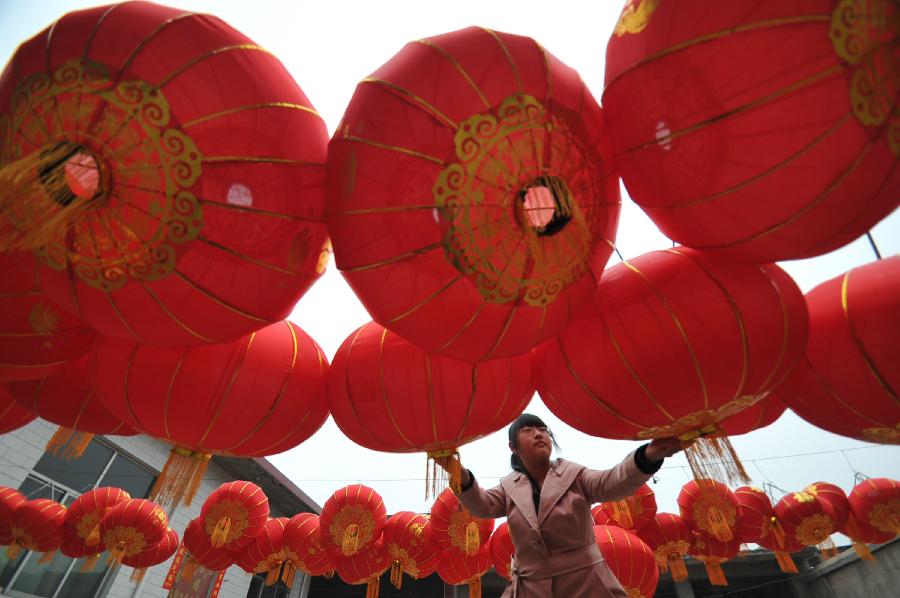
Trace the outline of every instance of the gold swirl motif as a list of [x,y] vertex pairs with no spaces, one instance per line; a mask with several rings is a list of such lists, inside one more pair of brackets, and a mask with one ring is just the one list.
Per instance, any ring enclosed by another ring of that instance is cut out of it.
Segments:
[[900,109],[897,102],[900,91],[900,44],[897,39],[900,32],[900,10],[892,0],[841,0],[832,13],[829,35],[836,54],[850,66],[852,73],[850,77],[850,101],[853,114],[863,126],[879,127],[888,122],[887,130],[888,144],[894,154],[900,156]]
[[76,525],[76,531],[77,537],[87,542],[96,528],[99,524],[102,515],[97,511],[93,511],[86,514]]
[[799,492],[793,493],[793,498],[799,503],[808,503],[812,502],[816,500],[815,494],[809,492],[807,487],[806,490]]
[[388,547],[388,553],[392,560],[400,563],[402,570],[414,578],[417,578],[419,574],[419,569],[416,561],[409,555],[408,551],[402,548],[395,543],[391,543]]
[[[99,196],[93,199],[91,209],[73,223],[68,234],[61,232],[34,253],[46,266],[62,271],[68,266],[82,283],[105,292],[117,289],[132,281],[152,281],[167,277],[174,271],[179,247],[195,239],[203,228],[203,215],[199,202],[190,190],[201,175],[201,155],[192,139],[172,124],[169,103],[160,89],[144,81],[130,80],[115,83],[107,66],[92,60],[72,60],[49,74],[39,73],[26,78],[14,90],[11,115],[0,120],[0,130],[4,131],[0,145],[0,166],[65,142],[84,148],[95,158],[102,182]],[[25,209],[7,215],[12,225],[22,229],[43,215]]]
[[863,429],[862,434],[872,442],[887,444],[900,444],[900,424],[893,428],[887,427],[876,427]]
[[803,519],[796,529],[795,536],[802,544],[809,546],[817,545],[829,537],[833,532],[834,523],[831,518],[823,514],[816,514]]
[[[457,162],[448,164],[439,174],[432,190],[436,207],[443,223],[448,223],[442,242],[447,259],[456,269],[471,280],[485,301],[500,304],[522,301],[531,307],[543,307],[554,301],[564,289],[587,273],[590,268],[592,233],[587,226],[560,226],[548,237],[539,229],[532,230],[522,221],[520,199],[532,187],[543,186],[554,193],[558,214],[576,223],[585,223],[585,218],[566,181],[546,174],[547,165],[542,165],[540,156],[550,149],[551,155],[570,155],[562,140],[573,143],[578,137],[565,120],[550,112],[535,97],[520,93],[505,98],[494,113],[477,114],[460,123],[454,139]],[[596,160],[587,148],[578,148],[586,161]],[[505,246],[506,238],[519,240],[519,245],[511,248]],[[588,193],[596,183],[588,180],[584,188]],[[592,164],[598,174],[603,169]]]
[[37,302],[32,308],[29,313],[29,322],[33,330],[39,334],[44,335],[51,335],[59,330],[60,314],[54,307],[44,302]]
[[712,536],[717,537],[718,533],[713,524],[710,517],[710,512],[714,509],[719,512],[728,528],[733,529],[736,521],[736,508],[728,501],[726,497],[714,492],[706,492],[701,489],[700,494],[694,502],[692,506],[692,514],[698,527]]
[[635,34],[644,30],[648,25],[653,14],[659,6],[661,0],[627,0],[626,4],[620,16],[615,28],[614,32],[617,37],[621,37],[627,34]]
[[752,395],[743,395],[714,409],[697,411],[682,417],[666,425],[647,428],[638,431],[637,436],[642,439],[674,436],[678,436],[685,440],[691,439],[706,435],[716,435],[720,433],[717,423],[749,407],[763,399],[765,395],[756,396]]
[[683,540],[673,541],[658,545],[655,551],[658,560],[664,561],[670,558],[680,558],[687,555],[690,546],[688,542]]
[[881,531],[897,534],[900,529],[900,499],[894,499],[887,502],[875,504],[868,514],[868,520],[875,528]]
[[219,521],[224,518],[230,518],[231,524],[227,535],[225,536],[224,543],[228,544],[241,538],[249,524],[248,517],[248,512],[244,505],[239,501],[226,499],[215,504],[206,515],[204,528],[207,534],[212,536],[216,528]]
[[120,554],[124,557],[132,557],[142,552],[145,547],[145,541],[144,534],[140,532],[131,526],[116,526],[105,533],[103,537],[105,547],[119,546],[123,547]]
[[354,524],[358,526],[358,546],[362,547],[373,539],[375,527],[375,522],[371,512],[361,505],[345,505],[339,512],[334,515],[332,522],[329,527],[329,531],[335,544],[339,547],[341,546],[341,540],[344,535],[344,531],[349,525]]

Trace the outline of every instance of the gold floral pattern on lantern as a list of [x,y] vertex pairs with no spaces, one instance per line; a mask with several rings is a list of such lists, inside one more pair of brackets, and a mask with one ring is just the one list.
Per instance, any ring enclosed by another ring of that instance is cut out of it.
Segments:
[[230,526],[223,540],[223,544],[228,544],[241,538],[249,524],[248,515],[248,511],[241,501],[225,499],[220,501],[210,508],[204,519],[205,523],[204,528],[207,534],[213,536],[219,521],[225,518],[230,518]]
[[900,499],[893,499],[888,502],[876,503],[868,513],[868,519],[872,526],[881,531],[895,534],[900,533]]
[[803,519],[796,529],[795,536],[802,544],[810,546],[819,544],[827,539],[834,531],[834,523],[831,518],[823,514],[816,514]]
[[862,430],[863,435],[872,442],[886,444],[900,444],[900,424],[893,428],[887,427],[879,427],[867,428]]
[[[339,546],[347,528],[352,525],[358,526],[358,530],[356,536],[356,546],[364,546],[374,538],[375,522],[371,512],[364,505],[345,505],[339,512],[335,514],[329,528],[329,532]],[[352,556],[346,554],[343,556]]]
[[678,436],[685,440],[690,440],[700,437],[722,433],[717,424],[723,420],[753,405],[763,399],[766,395],[743,395],[714,409],[697,411],[681,417],[666,425],[642,429],[637,434],[639,438],[643,439]]
[[80,519],[76,525],[76,529],[77,537],[85,541],[86,544],[91,545],[95,544],[99,541],[98,528],[101,518],[101,513],[97,511],[92,511],[87,513]]
[[135,529],[134,527],[117,526],[105,532],[103,539],[104,544],[107,548],[115,546],[118,547],[117,552],[123,557],[132,557],[143,551],[146,546],[144,534]]
[[627,0],[615,28],[614,32],[617,37],[621,37],[627,34],[635,34],[644,30],[648,25],[661,0]]
[[719,537],[720,526],[715,523],[721,521],[728,529],[733,529],[736,521],[736,510],[733,504],[723,495],[716,492],[703,491],[701,486],[701,492],[692,505],[692,514],[697,527],[715,537]]

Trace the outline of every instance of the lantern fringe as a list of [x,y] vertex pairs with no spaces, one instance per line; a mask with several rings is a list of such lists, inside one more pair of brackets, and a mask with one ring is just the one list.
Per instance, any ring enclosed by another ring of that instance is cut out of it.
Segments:
[[851,539],[854,550],[860,559],[871,562],[875,561],[875,557],[869,548],[868,544],[858,539],[861,534],[855,516],[851,514],[848,519],[846,526],[846,533]]
[[799,573],[796,564],[790,554],[784,551],[776,550],[774,553],[778,564],[782,572],[789,573]]
[[220,518],[217,522],[215,527],[211,535],[211,544],[215,547],[220,547],[224,545],[231,530],[232,522],[231,517],[226,516]]
[[[461,492],[461,463],[458,452],[455,448],[446,450],[428,451],[426,455],[425,500],[436,497],[443,488],[449,486],[453,492],[457,494]],[[439,460],[447,463],[447,470],[438,464]]]
[[34,152],[0,167],[0,252],[35,250],[65,236],[82,216],[97,205],[95,198],[83,198],[74,194],[66,181],[65,167],[69,160],[78,156],[82,147],[70,142],[61,142]]
[[147,572],[147,568],[137,568],[133,569],[129,578],[132,583],[140,583],[144,578]]
[[482,582],[481,577],[478,577],[473,580],[469,582],[469,598],[482,598]]
[[341,542],[341,551],[343,556],[352,556],[359,550],[359,524],[350,524],[345,527]]
[[84,543],[89,546],[96,546],[100,541],[100,527],[99,522],[93,526],[90,533]]
[[394,560],[391,565],[390,582],[396,589],[400,590],[402,586],[403,571],[401,562],[398,560]]
[[170,453],[169,457],[150,494],[149,499],[160,505],[178,506],[182,501],[186,506],[190,506],[202,480],[212,455],[204,452],[197,452],[181,447],[174,447]]
[[334,569],[329,571],[325,572],[323,576],[325,579],[330,580],[334,578],[335,573]]
[[109,556],[107,560],[107,566],[120,565],[127,549],[127,544],[123,541],[119,541],[113,548],[109,550]]
[[709,579],[712,585],[723,586],[728,586],[728,582],[726,578],[719,559],[712,558],[704,561],[705,568]]
[[668,557],[668,568],[672,575],[674,581],[679,582],[688,579],[688,573],[685,561],[681,556],[675,556],[673,555]]
[[80,571],[83,573],[91,572],[95,567],[102,553],[98,553],[96,554],[88,555],[81,567]]
[[832,538],[830,536],[817,545],[822,559],[827,560],[838,556],[839,551]]
[[282,572],[281,579],[290,590],[293,586],[293,583],[295,578],[296,568],[290,560],[285,561]]
[[48,442],[46,446],[46,452],[64,460],[69,460],[81,458],[94,436],[93,433],[76,430],[61,425]]
[[730,542],[733,538],[733,532],[721,510],[713,506],[707,510],[707,517],[712,531],[715,538],[723,542]]
[[279,567],[272,567],[267,570],[267,572],[264,584],[266,586],[273,586],[279,577],[280,569]]
[[695,479],[712,479],[732,486],[740,483],[748,484],[751,480],[728,438],[723,436],[705,436],[697,438],[686,438],[682,437],[685,455]]
[[5,552],[8,559],[12,561],[18,557],[22,551],[22,546],[16,543],[13,543],[8,546]]
[[480,536],[478,523],[474,521],[471,521],[466,524],[465,537],[465,553],[470,556],[477,554],[480,547]]
[[39,560],[38,559],[38,564],[44,564],[48,563],[53,560],[53,559],[56,554],[56,549],[51,551],[43,552]]
[[617,501],[610,503],[612,511],[612,517],[622,528],[631,530],[634,527],[633,518],[631,507],[631,498]]
[[378,598],[380,591],[380,578],[375,578],[367,583],[366,598]]
[[654,557],[661,575],[669,571],[668,562],[667,558],[658,554]]

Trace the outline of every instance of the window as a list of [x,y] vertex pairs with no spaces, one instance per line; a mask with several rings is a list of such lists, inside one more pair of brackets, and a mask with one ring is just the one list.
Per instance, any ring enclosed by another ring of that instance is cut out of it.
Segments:
[[[146,496],[155,478],[155,473],[95,437],[81,458],[69,461],[45,453],[21,485],[19,491],[30,499],[49,498],[67,506],[84,492],[98,486],[114,486],[123,488],[137,499]],[[57,552],[49,563],[37,563],[41,556],[30,552],[24,552],[11,562],[4,552],[0,552],[0,587],[5,595],[21,598],[92,598],[100,587],[107,572],[105,561],[102,557],[93,570],[88,572],[81,571],[84,560],[74,560]]]
[[[252,579],[247,594],[247,598],[287,598],[290,590],[281,578],[282,569],[276,582],[270,586],[265,585],[266,574],[255,574]],[[302,579],[302,573],[297,571],[294,583],[301,583]]]

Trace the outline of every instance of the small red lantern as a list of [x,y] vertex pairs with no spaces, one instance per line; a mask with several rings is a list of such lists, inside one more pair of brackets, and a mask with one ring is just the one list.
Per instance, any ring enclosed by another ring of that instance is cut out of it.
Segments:
[[[289,518],[271,518],[265,524],[261,531],[235,555],[236,564],[249,573],[266,573],[265,585],[270,586],[276,582],[282,567],[286,560],[286,554],[284,540],[284,530]],[[284,580],[288,587],[292,587],[293,577],[293,565],[286,565]]]
[[838,554],[836,547],[830,536],[840,529],[835,513],[829,501],[820,498],[814,493],[807,490],[786,494],[774,507],[775,516],[786,537],[793,539],[803,546],[818,546],[824,559]]
[[873,478],[864,480],[856,485],[851,492],[848,498],[853,514],[857,520],[872,527],[880,533],[884,539],[879,542],[885,542],[900,534],[900,484],[895,480],[884,478]]
[[15,540],[12,530],[13,522],[13,516],[18,507],[27,502],[27,498],[17,490],[7,487],[0,486],[0,545],[11,545]]
[[663,572],[670,571],[674,581],[679,582],[688,579],[688,574],[684,559],[687,555],[693,538],[692,532],[685,521],[677,515],[670,513],[658,513],[652,522],[639,532],[639,536],[653,550],[659,570]]
[[900,387],[900,357],[896,349],[900,344],[900,256],[893,256],[851,270],[814,288],[805,296],[809,307],[810,337],[805,356],[777,392],[781,400],[801,417],[816,426],[834,433],[869,442],[900,444],[900,407],[895,390]]
[[183,545],[188,555],[182,574],[187,579],[191,579],[198,565],[212,571],[223,571],[235,563],[235,554],[223,547],[214,547],[211,543],[209,534],[204,530],[199,518],[194,518],[186,527],[183,536]]
[[299,298],[323,271],[327,242],[323,219],[324,173],[328,134],[324,123],[278,59],[218,18],[138,1],[69,13],[19,47],[0,79],[0,189],[0,246],[33,249],[43,290],[57,302],[105,334],[157,345],[181,345],[230,341],[287,316]]
[[[429,457],[445,457],[453,454],[459,446],[503,428],[519,415],[534,394],[531,354],[473,364],[437,354],[428,353],[372,321],[358,329],[348,337],[337,351],[328,376],[329,406],[335,421],[345,435],[358,444],[374,450],[393,452],[427,452]],[[451,487],[458,489],[459,475],[454,471],[450,477]]]
[[14,398],[21,406],[33,412],[43,419],[60,426],[48,442],[46,451],[64,459],[76,459],[81,457],[96,434],[130,436],[138,433],[112,414],[96,394],[90,383],[87,354],[65,363],[54,375],[42,379],[14,382],[10,386]]
[[[407,511],[400,511],[391,516],[388,520],[383,532],[382,539],[385,547],[391,559],[391,583],[399,590],[402,585],[402,579],[404,572],[414,579],[418,579],[420,574],[419,566],[420,556],[432,543],[432,529],[428,518],[423,515]],[[430,557],[427,551],[423,556]]]
[[179,538],[177,533],[173,529],[168,529],[162,540],[158,543],[131,557],[123,557],[122,564],[134,568],[129,580],[135,583],[139,582],[144,578],[147,568],[163,563],[175,554],[179,546]]
[[606,518],[605,522],[598,521],[596,514],[594,520],[596,525],[613,525],[627,530],[638,531],[653,521],[657,512],[657,506],[654,493],[648,484],[643,484],[635,493],[623,500],[603,503],[599,505],[601,511],[605,513]]
[[727,586],[728,582],[722,569],[721,564],[736,557],[741,549],[739,540],[723,541],[703,533],[696,533],[688,553],[698,560],[704,563],[711,585]]
[[387,520],[385,506],[381,497],[375,490],[366,486],[357,484],[348,486],[336,491],[324,504],[319,520],[323,543],[333,555],[341,557],[350,557],[368,548],[380,539]]
[[366,545],[351,556],[338,556],[336,562],[336,570],[340,578],[345,582],[352,585],[367,585],[366,598],[378,598],[380,589],[380,577],[391,565],[391,561],[382,541],[379,538],[376,542]]
[[515,554],[515,548],[509,530],[508,523],[505,521],[494,529],[489,542],[489,555],[494,566],[500,576],[511,581],[511,576],[512,560]]
[[13,512],[11,529],[13,541],[7,550],[7,555],[12,561],[22,549],[43,553],[39,563],[45,563],[50,561],[57,549],[61,547],[65,538],[64,529],[64,520],[66,508],[53,500],[45,499],[33,499],[23,503]]
[[832,510],[837,528],[841,531],[845,526],[851,512],[851,506],[847,494],[839,487],[832,483],[819,481],[809,485],[803,491],[814,496],[819,500],[827,502]]
[[71,558],[89,557],[82,567],[82,571],[88,571],[93,568],[99,556],[106,548],[101,540],[100,523],[104,515],[116,505],[131,499],[130,495],[120,488],[108,487],[100,487],[85,492],[73,501],[67,508],[64,519],[65,540],[61,548],[63,554]]
[[683,486],[678,497],[679,508],[681,516],[689,526],[695,531],[707,534],[722,542],[732,542],[740,522],[740,504],[735,494],[728,487],[721,483],[713,480],[691,480]]
[[642,439],[678,436],[687,442],[699,438],[685,452],[696,478],[747,479],[727,438],[721,438],[720,423],[766,397],[799,359],[806,344],[806,309],[802,294],[791,278],[777,266],[740,266],[718,262],[694,250],[679,248],[652,252],[605,270],[592,304],[581,311],[558,337],[535,349],[535,367],[538,390],[545,404],[564,422],[587,434],[616,439]]
[[616,162],[629,193],[666,235],[682,244],[710,251],[731,261],[764,263],[815,256],[839,248],[864,233],[898,206],[900,182],[897,104],[900,84],[896,62],[898,3],[888,0],[861,2],[829,0],[747,3],[698,0],[671,2],[628,0],[607,49],[603,105],[609,120]]
[[86,353],[95,335],[95,331],[79,320],[53,304],[34,281],[35,269],[28,275],[20,269],[12,255],[0,253],[0,380],[20,380],[41,378],[51,375],[68,361]]
[[284,537],[285,549],[294,566],[309,575],[321,575],[332,573],[335,569],[336,565],[333,555],[327,550],[321,533],[319,516],[311,513],[300,513],[290,519],[285,528]]
[[426,350],[473,362],[522,353],[559,332],[574,311],[588,299],[612,250],[620,203],[617,176],[610,164],[603,114],[580,78],[532,39],[473,27],[407,44],[396,56],[360,83],[329,146],[326,216],[338,266],[375,321]]
[[0,382],[0,434],[6,433],[17,429],[27,424],[36,419],[37,415],[19,405],[14,399],[9,385],[5,383]]
[[325,380],[328,362],[316,342],[291,322],[284,321],[269,326],[231,343],[181,348],[157,348],[104,336],[92,349],[91,374],[94,387],[112,413],[129,426],[176,445],[150,496],[164,504],[190,503],[213,453],[238,456],[254,457],[280,453],[296,446],[313,434],[328,416]]
[[481,578],[490,568],[492,564],[487,546],[482,546],[473,555],[453,551],[445,552],[437,569],[438,576],[448,585],[469,585],[469,598],[482,598],[482,585]]
[[433,535],[445,554],[474,556],[484,546],[488,543],[494,528],[494,520],[477,518],[462,506],[457,497],[448,487],[436,499],[431,509],[431,520]]
[[740,543],[757,543],[770,534],[773,526],[774,512],[769,496],[761,489],[750,486],[743,486],[735,489],[734,494],[739,504],[738,513],[738,522],[734,535]]
[[163,540],[168,528],[168,517],[159,505],[148,500],[140,499],[131,499],[120,502],[106,511],[100,521],[100,534],[103,544],[110,555],[109,562],[121,563],[124,557],[133,557]]
[[652,598],[655,594],[659,579],[659,571],[654,553],[647,544],[635,534],[623,528],[616,526],[595,525],[593,529],[595,538],[607,565],[630,598]]
[[202,507],[199,519],[203,530],[210,535],[211,544],[215,547],[224,547],[229,550],[236,552],[254,540],[269,520],[269,501],[262,489],[254,483],[247,481],[233,481],[221,485],[208,496]]

